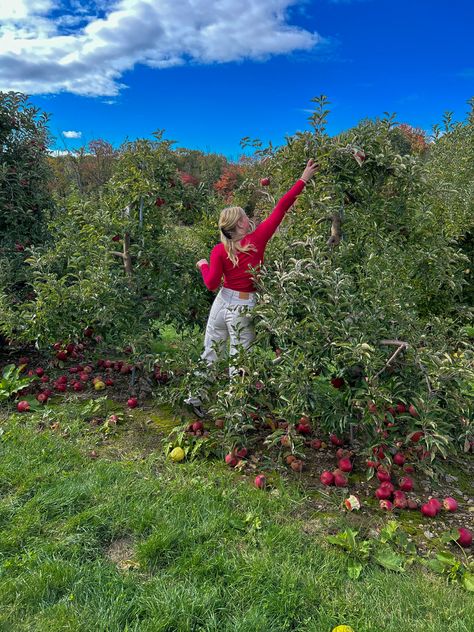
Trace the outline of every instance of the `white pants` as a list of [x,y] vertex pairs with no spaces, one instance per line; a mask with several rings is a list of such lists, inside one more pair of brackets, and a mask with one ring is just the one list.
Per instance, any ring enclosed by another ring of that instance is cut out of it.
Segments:
[[[226,288],[221,288],[215,299],[211,308],[207,323],[204,344],[205,349],[201,357],[210,365],[216,361],[218,357],[231,357],[237,353],[240,345],[245,349],[249,348],[255,338],[255,333],[250,314],[245,313],[256,304],[256,292],[247,293],[249,298],[239,298],[240,292]],[[190,396],[185,402],[199,406],[202,402],[202,398]],[[235,366],[229,366],[229,375],[231,379],[236,372]],[[228,343],[230,343],[230,354],[228,348]]]

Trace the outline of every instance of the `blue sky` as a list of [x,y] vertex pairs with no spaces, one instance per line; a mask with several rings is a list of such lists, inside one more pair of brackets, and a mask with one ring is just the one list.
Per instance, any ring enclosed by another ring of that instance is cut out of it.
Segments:
[[448,109],[459,119],[465,118],[468,99],[474,95],[473,3],[469,0],[446,1],[330,0],[113,0],[3,0],[0,10],[0,90],[17,90],[30,94],[33,103],[51,114],[50,129],[56,138],[54,149],[75,148],[99,137],[117,146],[127,138],[150,137],[152,131],[164,127],[166,137],[177,141],[176,146],[219,152],[236,159],[241,152],[240,140],[244,135],[281,145],[286,135],[307,128],[311,97],[326,93],[330,100],[329,133],[336,133],[356,124],[361,118],[382,116],[385,111],[397,113],[397,120],[430,130]]

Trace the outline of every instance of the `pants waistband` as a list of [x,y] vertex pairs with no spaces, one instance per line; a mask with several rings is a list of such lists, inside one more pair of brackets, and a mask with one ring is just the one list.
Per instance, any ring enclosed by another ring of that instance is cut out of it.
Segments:
[[222,287],[219,293],[222,297],[228,299],[235,298],[239,298],[245,300],[250,300],[256,297],[256,292],[245,292],[236,290],[232,290],[228,288]]

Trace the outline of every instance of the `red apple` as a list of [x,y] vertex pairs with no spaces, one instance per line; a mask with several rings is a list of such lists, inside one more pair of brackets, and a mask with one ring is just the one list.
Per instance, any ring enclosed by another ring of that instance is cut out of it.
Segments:
[[56,354],[56,358],[61,361],[66,361],[68,356],[67,351],[63,350],[61,351],[60,351]]
[[120,241],[121,237],[119,234],[117,234],[112,237],[112,241],[116,242]]
[[17,408],[18,412],[28,412],[30,409],[30,405],[27,401],[23,400],[19,402],[18,401]]
[[40,376],[44,375],[44,369],[41,367],[37,367],[35,370],[36,375],[39,377],[42,377]]
[[393,458],[393,462],[397,465],[399,466],[403,466],[405,462],[405,456],[401,453],[396,453]]
[[438,513],[435,506],[429,502],[424,504],[421,507],[421,512],[424,516],[431,517],[435,517]]
[[419,414],[417,410],[413,404],[410,404],[410,405],[408,409],[409,414],[414,417],[419,417]]
[[389,482],[386,481],[381,483],[380,487],[390,491],[391,494],[393,494],[395,490],[395,489],[394,485],[390,482]]
[[338,446],[343,446],[344,442],[343,439],[340,438],[336,435],[335,434],[331,434],[330,436],[330,440],[333,445]]
[[402,477],[399,482],[399,489],[405,492],[412,491],[413,489],[413,480],[409,477]]
[[322,443],[323,442],[319,439],[313,439],[312,441],[311,439],[310,446],[311,448],[317,450],[321,449]]
[[391,501],[389,500],[383,499],[379,501],[380,508],[385,510],[388,511],[392,511],[393,509],[393,505]]
[[76,381],[74,383],[73,381],[72,387],[75,392],[80,392],[84,390],[84,386],[83,386],[82,382]]
[[260,475],[257,475],[254,481],[255,486],[260,489],[264,489],[266,486],[266,477],[262,474],[258,474]]
[[132,397],[127,400],[127,406],[132,409],[138,406],[138,400],[136,397]]
[[204,426],[202,422],[200,421],[196,421],[192,423],[192,430],[195,432],[204,430]]
[[379,468],[376,475],[379,481],[382,482],[390,482],[391,480],[391,476],[389,472],[382,468]]
[[392,494],[392,493],[389,488],[388,488],[381,486],[375,490],[375,496],[380,500],[386,500],[391,498]]
[[443,501],[443,505],[444,509],[450,512],[453,512],[457,510],[458,506],[457,502],[454,498],[450,497],[446,497]]
[[393,495],[394,501],[394,506],[397,508],[401,509],[405,509],[407,506],[407,500],[404,491],[400,491],[396,490],[398,491],[394,491]]
[[93,333],[93,328],[89,326],[84,329],[83,334],[84,336],[89,338],[92,337]]
[[269,186],[270,184],[270,178],[266,177],[264,179],[263,177],[260,181],[261,186]]
[[347,487],[348,485],[348,480],[342,473],[336,472],[334,475],[334,483],[336,487]]
[[407,409],[404,403],[398,403],[396,406],[396,412],[399,414],[403,414],[407,412]]
[[460,537],[456,540],[463,548],[467,548],[471,546],[473,537],[472,532],[468,529],[464,528],[460,527],[462,528],[458,528],[459,536]]
[[339,469],[343,471],[344,472],[351,472],[353,467],[350,459],[348,458],[343,458],[339,460],[338,465]]
[[299,423],[296,427],[296,431],[300,434],[308,435],[311,434],[311,426],[306,424]]
[[238,461],[236,457],[235,457],[233,453],[230,453],[225,456],[225,463],[231,467],[235,467],[236,466]]
[[432,499],[429,499],[428,503],[435,507],[437,513],[439,513],[441,511],[442,507],[442,505],[439,500],[435,498],[430,498]]
[[248,453],[248,451],[246,447],[243,447],[236,451],[236,456],[240,459],[247,457]]
[[344,379],[340,377],[334,377],[331,379],[331,383],[333,387],[337,389],[341,389],[344,385]]
[[323,471],[320,477],[320,480],[323,485],[330,486],[334,484],[334,476],[330,471],[324,470],[326,471]]

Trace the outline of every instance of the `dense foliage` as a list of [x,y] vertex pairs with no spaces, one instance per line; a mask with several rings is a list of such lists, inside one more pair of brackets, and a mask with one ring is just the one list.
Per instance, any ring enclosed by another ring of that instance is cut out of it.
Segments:
[[[178,403],[189,389],[199,389],[201,379],[188,369],[200,368],[194,323],[204,327],[213,295],[204,288],[194,262],[207,255],[218,237],[217,221],[220,208],[238,203],[259,221],[300,175],[307,160],[315,157],[321,169],[296,203],[267,249],[266,266],[257,279],[260,299],[254,313],[258,339],[252,350],[239,356],[240,377],[228,385],[224,363],[211,370],[209,390],[213,412],[228,418],[230,432],[239,433],[270,415],[296,422],[302,414],[310,416],[325,432],[358,432],[369,449],[409,441],[415,431],[423,432],[424,451],[432,457],[468,440],[472,432],[474,381],[473,337],[474,119],[471,111],[465,121],[454,123],[448,113],[430,143],[424,132],[396,123],[393,117],[362,121],[355,127],[332,138],[326,131],[328,107],[326,97],[316,98],[309,131],[295,133],[279,148],[244,139],[243,147],[254,147],[254,154],[232,165],[222,156],[174,148],[159,130],[151,140],[139,139],[115,150],[103,140],[70,157],[49,158],[55,177],[48,179],[46,118],[29,105],[24,95],[2,94],[0,104],[2,144],[0,202],[3,247],[0,277],[0,332],[8,339],[45,345],[58,339],[75,340],[88,324],[109,343],[137,342],[135,348],[149,358],[154,339],[169,323],[183,333],[182,353],[154,358],[167,368],[173,380],[156,395]],[[413,404],[417,415],[405,413],[395,418],[388,409],[398,403]],[[260,185],[262,177],[271,179],[268,188]]]

